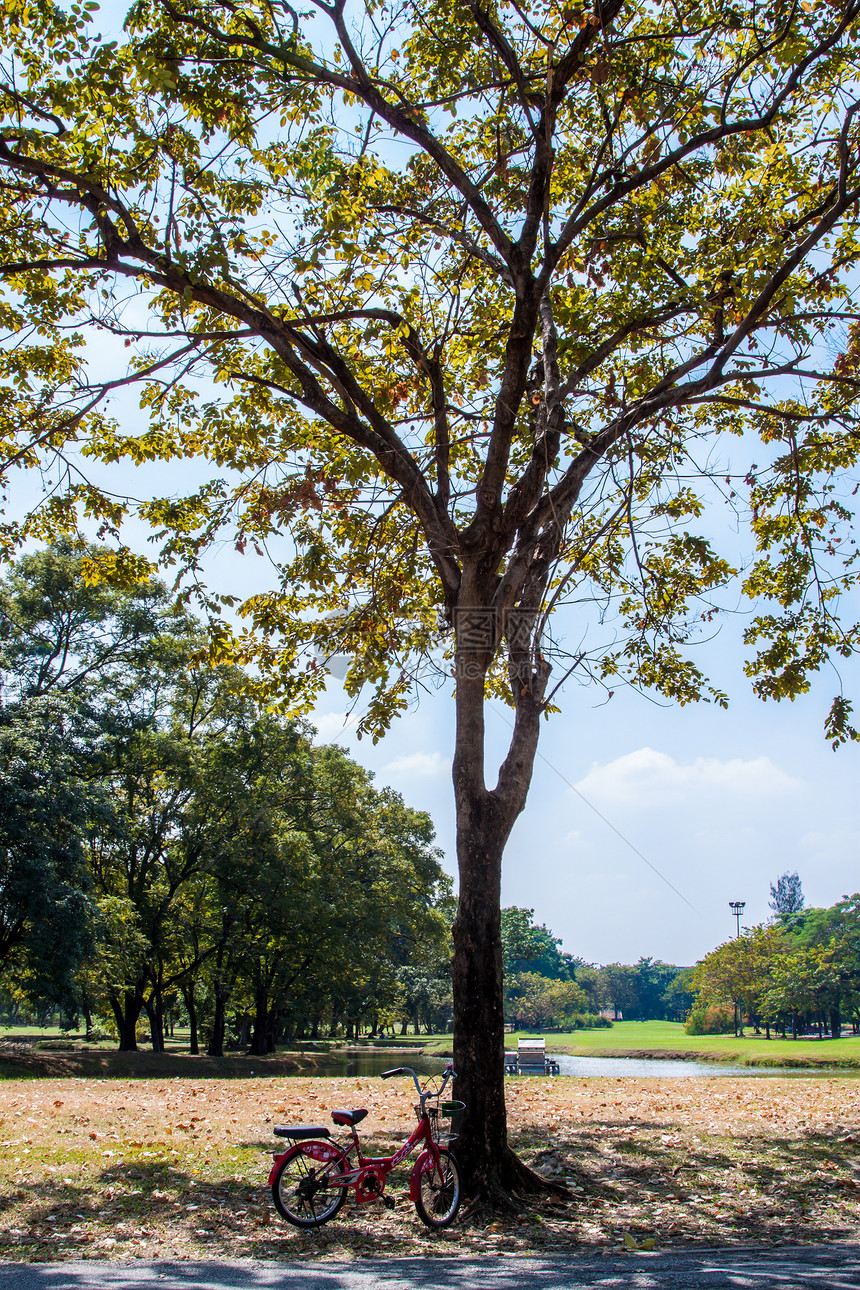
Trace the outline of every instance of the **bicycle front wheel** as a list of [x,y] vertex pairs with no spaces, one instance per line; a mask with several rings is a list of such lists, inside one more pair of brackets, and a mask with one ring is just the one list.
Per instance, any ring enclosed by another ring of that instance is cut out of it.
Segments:
[[440,1163],[439,1168],[434,1168],[422,1173],[420,1181],[420,1196],[415,1202],[418,1215],[427,1226],[438,1229],[446,1227],[452,1223],[459,1209],[461,1200],[461,1180],[459,1167],[455,1159],[446,1148],[439,1148]]
[[349,1170],[348,1159],[342,1152],[325,1160],[315,1159],[308,1150],[312,1144],[303,1143],[294,1147],[283,1159],[275,1175],[272,1186],[274,1204],[283,1218],[297,1227],[306,1228],[320,1226],[334,1217],[345,1203],[347,1188],[333,1183],[331,1178]]

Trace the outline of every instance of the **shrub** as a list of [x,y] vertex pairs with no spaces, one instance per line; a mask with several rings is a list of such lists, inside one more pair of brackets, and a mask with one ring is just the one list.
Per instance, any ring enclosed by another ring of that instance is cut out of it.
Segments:
[[576,1016],[573,1020],[573,1024],[570,1029],[611,1028],[613,1024],[611,1020],[599,1014],[589,1013],[584,1013]]
[[706,1007],[700,1006],[694,1008],[684,1024],[685,1033],[692,1035],[725,1034],[733,1034],[735,1029],[734,1011],[726,1005],[711,1005]]

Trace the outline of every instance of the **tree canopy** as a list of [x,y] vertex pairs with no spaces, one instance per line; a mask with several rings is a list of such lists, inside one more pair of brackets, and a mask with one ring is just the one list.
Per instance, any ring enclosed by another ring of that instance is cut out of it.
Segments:
[[[52,482],[41,507],[2,528],[5,545],[86,521],[113,535],[131,509],[159,535],[161,556],[198,576],[202,551],[225,530],[241,551],[255,545],[275,559],[278,584],[243,603],[248,633],[224,649],[253,654],[289,700],[308,702],[325,680],[316,655],[347,654],[347,690],[373,695],[361,727],[377,734],[406,703],[423,668],[456,672],[459,907],[455,928],[455,1051],[468,1107],[460,1151],[485,1193],[524,1179],[505,1147],[499,872],[504,844],[527,796],[540,725],[572,670],[611,687],[626,679],[680,701],[726,699],[685,651],[739,595],[749,602],[747,671],[760,696],[794,699],[824,666],[855,653],[859,626],[839,608],[857,578],[850,477],[857,459],[858,314],[853,296],[860,202],[858,0],[740,6],[732,0],[601,0],[591,10],[564,2],[319,0],[305,13],[282,0],[138,0],[116,40],[99,40],[87,4],[30,6],[12,0],[4,7],[0,184],[0,315],[11,339],[0,355],[3,474],[39,464]],[[123,501],[95,485],[87,463],[205,457],[216,467],[190,495]],[[514,708],[514,732],[494,789],[485,785],[483,703],[495,693]],[[147,563],[125,548],[96,560],[91,575],[134,579]],[[840,681],[825,723],[833,743],[857,737]],[[143,422],[115,421],[108,402],[122,385],[138,388]],[[726,541],[718,545],[714,504],[730,508]],[[552,628],[552,611],[567,603],[566,629]]]
[[[856,460],[853,265],[857,252],[855,3],[741,10],[720,0],[682,4],[664,14],[644,4],[443,6],[321,4],[303,21],[289,4],[138,2],[119,41],[98,39],[93,5],[4,10],[2,185],[3,324],[18,342],[4,351],[3,467],[63,462],[71,487],[4,531],[7,542],[87,512],[113,527],[130,508],[86,481],[72,454],[135,462],[204,453],[226,473],[187,499],[147,499],[136,508],[165,538],[168,557],[191,562],[228,518],[239,546],[290,533],[296,554],[280,560],[280,587],[244,606],[259,630],[279,629],[271,661],[287,675],[310,642],[351,655],[350,685],[376,684],[378,702],[366,724],[383,725],[403,699],[413,671],[400,663],[431,642],[437,615],[459,605],[464,550],[481,550],[499,610],[536,609],[587,585],[596,604],[614,603],[629,628],[622,647],[588,646],[605,676],[619,670],[685,700],[709,691],[678,645],[702,621],[693,601],[713,596],[734,569],[693,526],[704,504],[696,485],[709,475],[750,521],[756,552],[743,589],[767,605],[748,628],[756,688],[773,697],[796,695],[829,654],[853,649],[857,628],[838,626],[834,603],[855,572],[841,475]],[[109,417],[109,398],[121,384],[136,384],[150,423],[138,431]],[[94,332],[132,348],[127,373],[101,373],[85,340]],[[707,457],[709,436],[755,435],[728,479]],[[128,553],[106,560],[130,577],[141,564]],[[546,631],[527,631],[533,652],[551,653]],[[843,738],[849,709],[837,703],[830,725]],[[136,298],[150,313],[142,323],[128,309]]]
[[813,1020],[821,1037],[827,1029],[835,1039],[840,1036],[843,1014],[849,1014],[856,1032],[860,1016],[860,899],[856,892],[830,907],[779,911],[771,923],[744,930],[742,935],[717,947],[694,967],[692,983],[699,996],[688,1026],[695,1033],[708,1027],[708,1008],[717,1010],[713,1019],[718,1028],[731,1028],[731,1012],[718,1014],[719,1007],[739,1005],[741,1028],[746,1014],[754,1024],[790,1026],[796,1038],[799,1024]]

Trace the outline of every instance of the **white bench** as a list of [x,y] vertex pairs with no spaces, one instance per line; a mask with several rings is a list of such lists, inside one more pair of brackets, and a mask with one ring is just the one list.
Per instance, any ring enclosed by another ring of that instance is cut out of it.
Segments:
[[546,1067],[546,1055],[545,1040],[541,1038],[519,1038],[517,1058],[519,1071],[538,1071],[544,1074]]

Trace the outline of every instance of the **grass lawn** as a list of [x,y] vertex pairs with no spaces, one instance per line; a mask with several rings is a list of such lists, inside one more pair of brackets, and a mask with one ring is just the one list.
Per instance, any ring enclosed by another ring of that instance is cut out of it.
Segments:
[[[814,1066],[819,1065],[860,1066],[860,1036],[845,1036],[837,1040],[802,1039],[798,1040],[766,1039],[763,1033],[756,1037],[750,1029],[742,1040],[729,1035],[691,1036],[686,1034],[682,1024],[662,1021],[625,1021],[614,1023],[610,1029],[580,1030],[569,1033],[546,1033],[547,1050],[585,1056],[680,1055],[750,1065]],[[518,1035],[509,1035],[507,1042],[514,1049]]]
[[535,1207],[485,1225],[464,1225],[434,1235],[422,1226],[408,1197],[408,1161],[386,1189],[398,1201],[393,1213],[376,1204],[354,1206],[351,1197],[338,1219],[317,1231],[299,1232],[276,1217],[266,1181],[279,1140],[271,1133],[275,1123],[329,1123],[332,1107],[368,1107],[362,1135],[371,1153],[388,1154],[414,1126],[410,1081],[372,1078],[85,1079],[6,1080],[0,1086],[0,1260],[179,1258],[352,1259],[381,1252],[410,1257],[543,1254],[552,1251],[844,1241],[860,1238],[860,1180],[856,1171],[860,1118],[860,1082],[853,1079],[541,1079],[514,1081],[506,1088],[512,1144],[534,1168],[568,1187],[566,1196],[545,1196]]

